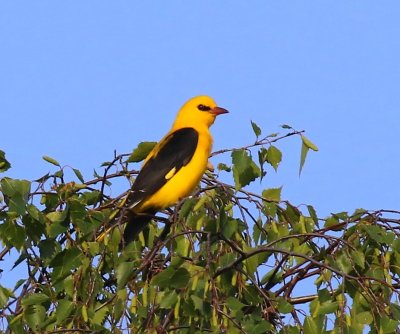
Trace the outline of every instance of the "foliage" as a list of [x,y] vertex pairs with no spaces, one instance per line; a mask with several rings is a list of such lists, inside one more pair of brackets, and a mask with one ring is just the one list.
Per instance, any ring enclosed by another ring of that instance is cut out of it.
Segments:
[[[291,137],[300,137],[302,145],[300,171],[303,166],[308,149],[317,150],[316,146],[300,132],[286,125],[282,126],[284,133],[262,137],[260,127],[251,122],[257,140],[246,147],[216,151],[213,156],[231,155],[231,164],[219,163],[217,169],[218,175],[207,172],[198,191],[175,207],[159,214],[137,240],[121,250],[122,226],[109,226],[109,217],[113,215],[125,193],[113,198],[105,194],[115,180],[134,177],[131,162],[143,159],[153,143],[140,144],[133,154],[122,154],[105,163],[102,175],[96,173],[93,180],[85,180],[80,170],[72,169],[77,180],[66,180],[64,167],[50,156],[43,158],[57,169],[32,182],[4,177],[0,179],[0,221],[1,259],[11,261],[12,253],[19,252],[14,267],[24,267],[26,275],[17,282],[0,282],[0,313],[3,329],[13,333],[43,332],[50,333],[265,333],[365,333],[394,333],[399,323],[400,228],[399,211],[370,211],[359,209],[352,213],[340,212],[321,220],[312,205],[296,206],[281,198],[281,187],[254,192],[248,190],[249,183],[265,178],[267,171],[278,169],[283,156],[276,143]],[[0,167],[4,172],[11,166],[0,150]],[[313,287],[314,293],[306,293],[306,286]],[[232,182],[222,182],[230,176]]]

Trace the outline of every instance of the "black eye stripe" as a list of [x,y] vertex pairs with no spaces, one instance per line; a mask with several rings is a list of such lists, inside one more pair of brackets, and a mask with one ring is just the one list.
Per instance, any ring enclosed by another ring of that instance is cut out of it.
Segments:
[[208,111],[212,109],[208,106],[201,104],[199,104],[197,108],[202,111]]

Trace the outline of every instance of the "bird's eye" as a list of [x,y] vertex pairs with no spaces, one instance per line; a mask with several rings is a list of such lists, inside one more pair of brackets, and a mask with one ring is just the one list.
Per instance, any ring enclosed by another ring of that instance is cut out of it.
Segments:
[[212,109],[208,106],[201,104],[199,104],[197,108],[202,111],[208,111]]

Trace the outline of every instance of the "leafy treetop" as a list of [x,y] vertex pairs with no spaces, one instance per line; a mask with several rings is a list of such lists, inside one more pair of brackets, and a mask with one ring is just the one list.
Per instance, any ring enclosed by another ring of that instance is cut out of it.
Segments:
[[[281,188],[271,188],[258,192],[250,191],[248,186],[254,181],[263,179],[270,170],[278,170],[283,155],[277,144],[284,140],[295,137],[301,138],[300,173],[310,149],[316,151],[316,146],[300,132],[287,125],[282,126],[284,133],[263,136],[259,125],[251,123],[256,139],[254,143],[238,148],[221,150],[212,154],[216,158],[230,154],[231,163],[218,163],[216,172],[207,172],[195,194],[154,218],[154,222],[133,242],[121,250],[122,226],[109,226],[110,218],[116,211],[126,193],[113,197],[106,194],[116,180],[134,178],[136,171],[131,171],[132,164],[142,160],[155,143],[142,143],[130,154],[116,155],[113,160],[102,164],[103,172],[88,181],[78,169],[72,169],[77,179],[69,180],[65,175],[66,168],[49,156],[44,157],[56,170],[34,181],[4,177],[0,178],[0,220],[1,260],[14,261],[14,267],[22,267],[26,274],[16,282],[0,282],[0,326],[12,333],[44,332],[49,333],[231,333],[365,333],[394,333],[400,321],[399,293],[400,283],[400,211],[356,209],[353,213],[340,212],[321,219],[312,205],[296,206],[281,198]],[[12,167],[0,150],[0,173]],[[221,182],[221,174],[232,177],[232,182]],[[16,250],[20,256],[13,259]]]

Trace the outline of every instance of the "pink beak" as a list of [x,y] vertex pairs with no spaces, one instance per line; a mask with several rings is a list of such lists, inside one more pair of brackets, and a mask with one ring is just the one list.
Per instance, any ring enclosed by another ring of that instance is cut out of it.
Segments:
[[219,115],[227,113],[229,113],[228,110],[225,109],[220,107],[214,107],[214,108],[210,110],[210,114],[211,113],[218,116]]

